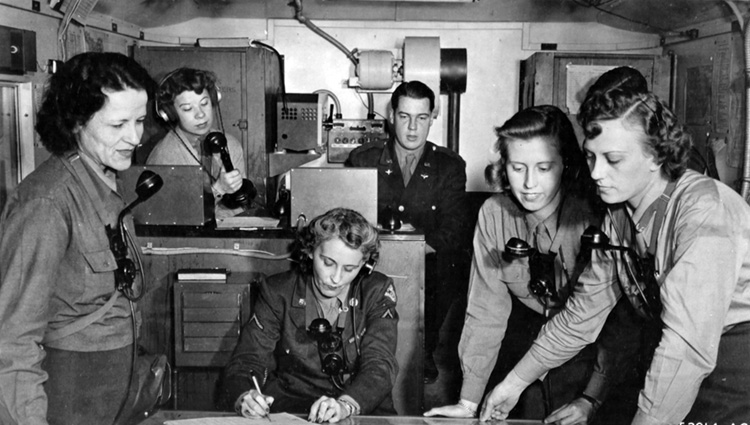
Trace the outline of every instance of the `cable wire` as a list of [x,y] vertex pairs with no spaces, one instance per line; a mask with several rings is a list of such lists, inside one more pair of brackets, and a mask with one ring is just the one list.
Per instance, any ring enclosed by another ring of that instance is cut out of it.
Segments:
[[250,257],[276,261],[289,259],[292,253],[276,254],[267,251],[250,249],[209,248],[186,247],[172,248],[166,248],[146,246],[141,248],[143,255],[163,255],[167,256],[172,255],[212,254],[231,255],[235,256]]

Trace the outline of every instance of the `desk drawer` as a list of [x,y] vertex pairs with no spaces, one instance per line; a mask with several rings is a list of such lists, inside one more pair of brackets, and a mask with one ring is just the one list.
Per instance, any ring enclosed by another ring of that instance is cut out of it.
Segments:
[[246,322],[250,314],[250,284],[205,283],[185,282],[177,281],[174,286],[175,354],[175,366],[212,367],[224,367],[238,340],[242,324]]

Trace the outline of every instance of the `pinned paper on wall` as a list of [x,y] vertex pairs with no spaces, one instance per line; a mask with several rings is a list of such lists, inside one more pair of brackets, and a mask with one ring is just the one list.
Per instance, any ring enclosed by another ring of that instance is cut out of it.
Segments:
[[617,65],[606,66],[598,65],[582,65],[566,64],[567,71],[566,76],[566,100],[565,104],[569,114],[577,114],[584,100],[589,87],[595,82],[597,78],[607,71],[617,67]]

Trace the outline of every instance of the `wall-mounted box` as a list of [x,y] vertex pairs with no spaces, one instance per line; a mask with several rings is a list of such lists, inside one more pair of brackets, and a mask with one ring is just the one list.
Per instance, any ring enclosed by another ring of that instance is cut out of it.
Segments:
[[36,32],[3,26],[0,26],[0,73],[18,74],[22,74],[26,72],[34,72],[37,70],[36,47]]

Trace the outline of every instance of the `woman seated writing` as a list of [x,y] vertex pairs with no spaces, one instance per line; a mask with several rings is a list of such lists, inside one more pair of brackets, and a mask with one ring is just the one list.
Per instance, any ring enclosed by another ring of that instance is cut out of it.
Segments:
[[[224,395],[239,414],[250,418],[263,416],[270,412],[304,413],[313,422],[336,422],[356,414],[395,415],[391,393],[398,370],[395,356],[397,335],[396,291],[392,279],[371,270],[378,257],[379,243],[377,229],[358,213],[349,209],[336,208],[314,219],[297,237],[301,260],[298,268],[272,276],[261,283],[251,319],[244,325],[239,342],[224,372]],[[339,349],[331,348],[335,340],[344,345]],[[260,392],[255,387],[253,377],[257,380]]]

